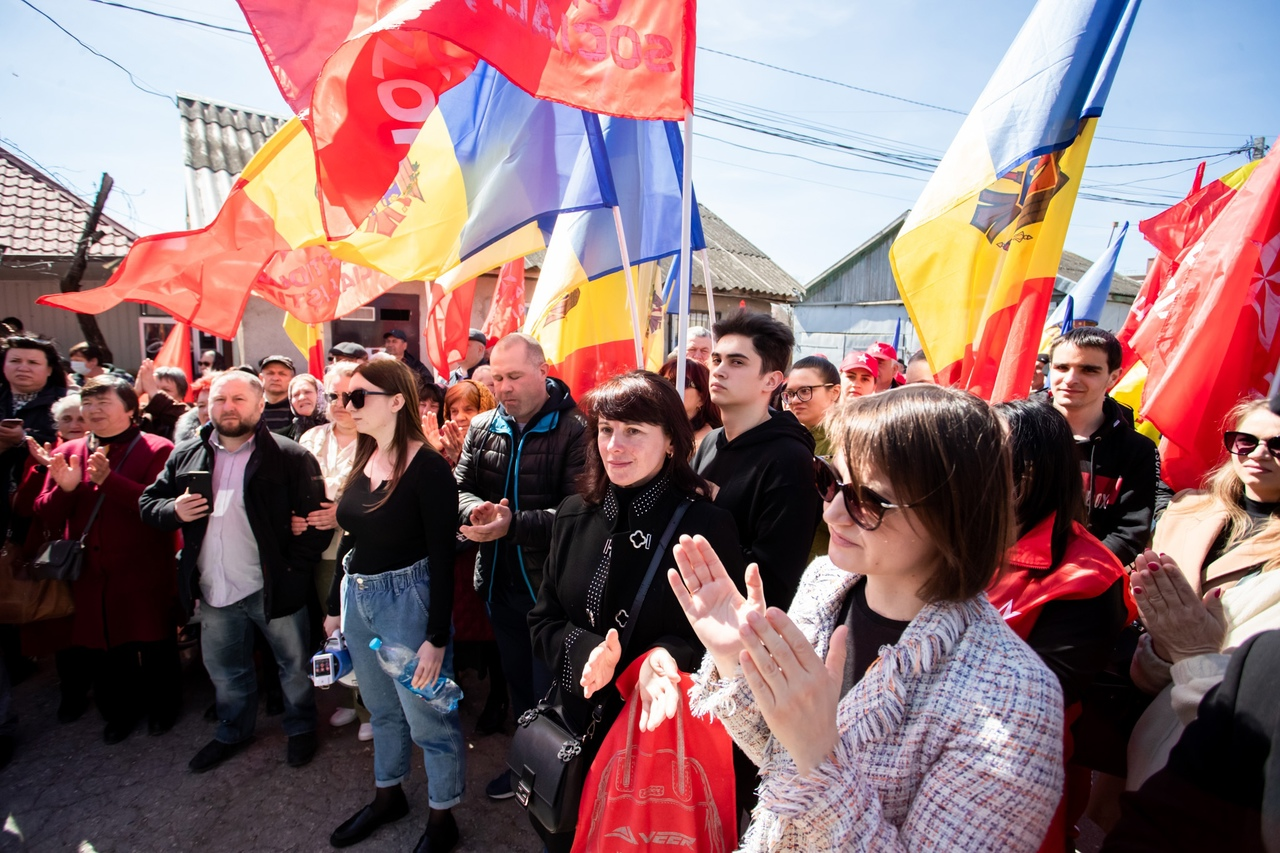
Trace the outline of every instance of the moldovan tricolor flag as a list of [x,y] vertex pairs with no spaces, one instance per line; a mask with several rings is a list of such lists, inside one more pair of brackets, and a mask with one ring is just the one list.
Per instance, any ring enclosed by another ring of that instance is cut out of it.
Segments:
[[1138,6],[1138,0],[1039,0],[908,217],[889,254],[895,278],[931,366],[942,384],[956,384],[990,400],[1013,399],[1027,395],[1074,201],[1079,189],[1089,146]]
[[323,336],[323,326],[319,324],[307,324],[299,320],[291,314],[286,313],[283,326],[286,333],[295,346],[307,358],[309,374],[323,380],[326,364],[326,355]]
[[1141,413],[1163,433],[1162,466],[1165,479],[1175,489],[1198,487],[1201,476],[1225,456],[1221,436],[1224,417],[1241,398],[1266,396],[1280,357],[1280,161],[1280,152],[1274,151],[1266,157],[1199,238],[1182,253],[1179,266],[1153,306],[1147,321],[1160,323],[1150,347],[1138,350],[1148,369]]
[[692,104],[696,0],[484,0],[356,0],[342,4],[293,0],[240,0],[240,5],[285,98],[313,135],[322,209],[331,237],[345,236],[365,218],[395,176],[397,166],[444,91],[459,84],[478,59],[486,60],[531,95],[599,113],[642,119],[681,119]]

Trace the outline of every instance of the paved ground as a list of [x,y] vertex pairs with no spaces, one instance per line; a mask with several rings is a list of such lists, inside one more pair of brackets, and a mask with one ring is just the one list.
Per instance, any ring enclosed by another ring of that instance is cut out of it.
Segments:
[[[336,730],[325,722],[339,700],[336,690],[319,692],[321,748],[312,764],[297,770],[285,764],[285,740],[278,717],[259,716],[256,743],[206,775],[192,775],[186,763],[212,737],[215,727],[201,716],[212,700],[212,689],[198,666],[189,668],[184,714],[172,731],[161,737],[147,737],[144,726],[121,744],[106,747],[101,738],[102,722],[92,710],[76,723],[61,726],[54,721],[59,696],[51,660],[45,660],[37,674],[15,688],[20,724],[18,751],[11,766],[0,772],[0,814],[6,822],[0,836],[0,851],[254,851],[326,851],[330,831],[372,797],[372,744],[357,741],[355,724]],[[455,813],[464,838],[457,850],[531,853],[542,848],[515,800],[492,804],[482,791],[506,758],[507,737],[469,738],[467,795]],[[426,784],[421,754],[416,750],[412,778],[405,786],[411,806],[410,816],[380,830],[355,851],[409,851],[417,841],[427,817]],[[487,687],[467,678],[462,683],[469,696],[463,703],[464,732],[471,733]]]

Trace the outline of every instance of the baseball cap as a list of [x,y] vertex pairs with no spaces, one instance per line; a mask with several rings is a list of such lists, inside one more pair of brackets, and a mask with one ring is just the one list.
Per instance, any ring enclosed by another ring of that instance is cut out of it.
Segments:
[[477,342],[488,345],[488,340],[482,331],[475,329],[471,329],[469,335],[469,341]]
[[841,373],[846,373],[856,370],[865,370],[873,377],[878,378],[879,366],[874,357],[870,353],[854,352],[847,355],[841,363],[840,368]]
[[350,358],[364,359],[368,357],[367,349],[356,342],[339,342],[329,349],[329,355]]
[[1044,353],[1039,353],[1036,357],[1036,361],[1041,364],[1050,364],[1050,358],[1048,354]]
[[382,336],[384,341],[388,337],[394,337],[402,341],[407,343],[408,339],[406,333],[399,329],[393,329],[386,332]]
[[283,355],[269,355],[261,360],[259,364],[259,372],[264,371],[269,364],[276,363],[284,365],[291,371],[296,372],[294,364],[291,358]]
[[892,345],[882,342],[877,342],[868,347],[867,353],[874,358],[882,358],[886,359],[897,360],[897,354],[895,349]]

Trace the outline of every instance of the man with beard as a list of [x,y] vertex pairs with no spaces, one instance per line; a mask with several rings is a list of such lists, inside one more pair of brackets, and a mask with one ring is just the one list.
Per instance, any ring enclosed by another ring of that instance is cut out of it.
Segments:
[[292,441],[269,431],[262,417],[265,401],[262,382],[254,375],[234,370],[213,381],[209,401],[209,421],[197,436],[177,445],[158,480],[144,491],[139,504],[144,522],[165,530],[182,530],[184,542],[178,569],[179,596],[189,616],[200,599],[203,661],[215,686],[219,726],[214,738],[188,764],[193,773],[205,772],[239,751],[252,741],[257,713],[257,681],[254,673],[251,622],[263,632],[278,663],[285,701],[286,761],[295,768],[309,763],[316,749],[314,693],[303,668],[309,654],[306,603],[314,569],[331,534],[313,527],[296,536],[291,533],[291,515],[304,517],[317,507],[321,474],[314,456]]

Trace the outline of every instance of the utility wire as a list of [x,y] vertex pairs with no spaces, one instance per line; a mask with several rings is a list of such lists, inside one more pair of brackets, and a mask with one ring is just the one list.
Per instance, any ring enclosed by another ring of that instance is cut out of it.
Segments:
[[45,12],[27,0],[19,0],[25,5],[43,17],[89,52],[108,62],[125,73],[132,85],[141,91],[164,99],[174,104],[175,98],[152,88],[139,82],[130,71],[118,62],[90,46]]
[[252,33],[247,30],[215,24],[129,5],[111,0],[89,0],[92,2],[107,6],[136,12],[172,21],[201,27],[216,31],[252,37]]

